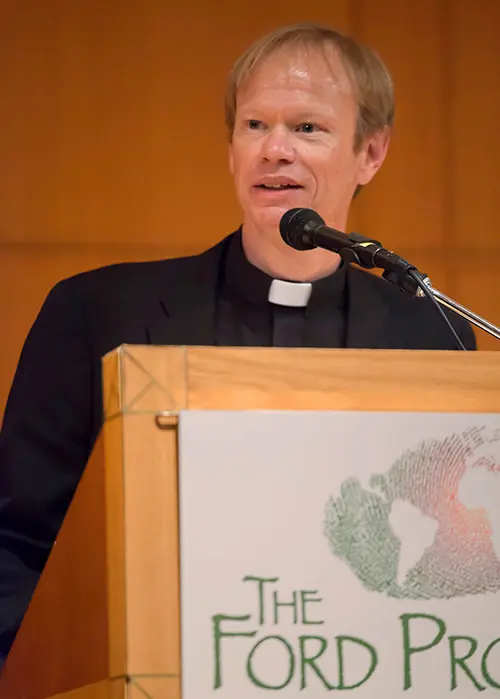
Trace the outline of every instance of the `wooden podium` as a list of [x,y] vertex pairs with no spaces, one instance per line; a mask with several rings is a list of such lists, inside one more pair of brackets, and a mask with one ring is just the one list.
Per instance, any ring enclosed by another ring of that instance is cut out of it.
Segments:
[[449,352],[317,350],[122,346],[103,359],[105,424],[22,625],[0,680],[0,699],[46,699],[51,696],[72,699],[181,699],[181,682],[177,423],[180,410],[291,410],[500,412],[500,354],[492,352],[463,353]]

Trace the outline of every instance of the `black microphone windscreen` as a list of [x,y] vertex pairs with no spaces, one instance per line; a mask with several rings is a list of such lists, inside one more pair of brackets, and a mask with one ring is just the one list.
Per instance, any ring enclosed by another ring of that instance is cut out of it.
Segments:
[[281,218],[279,227],[282,238],[288,245],[298,250],[310,250],[317,246],[308,239],[308,233],[312,232],[316,227],[324,225],[324,221],[318,213],[311,209],[305,208],[294,208],[287,211]]

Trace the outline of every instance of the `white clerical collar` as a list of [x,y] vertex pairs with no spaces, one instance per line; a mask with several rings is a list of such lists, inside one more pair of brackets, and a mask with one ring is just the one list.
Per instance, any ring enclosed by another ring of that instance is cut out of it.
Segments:
[[312,283],[291,282],[282,280],[273,279],[269,289],[268,300],[271,303],[282,306],[295,307],[306,307],[309,301],[312,291]]

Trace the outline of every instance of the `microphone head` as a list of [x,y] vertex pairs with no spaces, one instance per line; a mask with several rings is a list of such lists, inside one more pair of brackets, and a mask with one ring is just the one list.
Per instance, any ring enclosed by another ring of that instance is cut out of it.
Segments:
[[318,213],[311,209],[305,208],[294,208],[287,211],[281,218],[279,227],[281,236],[285,243],[297,250],[310,250],[317,247],[312,241],[311,234],[317,227],[325,225],[324,221]]

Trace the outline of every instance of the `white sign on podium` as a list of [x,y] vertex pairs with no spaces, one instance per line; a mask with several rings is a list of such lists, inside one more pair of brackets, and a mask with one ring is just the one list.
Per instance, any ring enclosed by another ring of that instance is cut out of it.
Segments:
[[343,690],[355,699],[453,697],[457,699],[497,696],[500,689],[500,428],[498,415],[367,412],[189,412],[180,414],[180,481],[181,599],[183,699],[251,699],[268,696],[315,699]]

